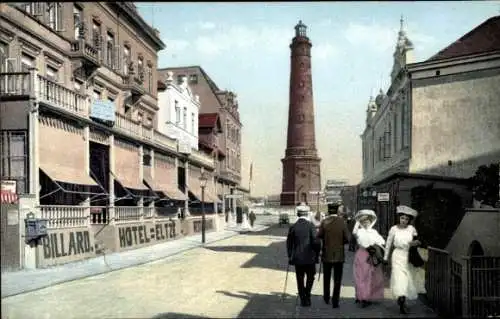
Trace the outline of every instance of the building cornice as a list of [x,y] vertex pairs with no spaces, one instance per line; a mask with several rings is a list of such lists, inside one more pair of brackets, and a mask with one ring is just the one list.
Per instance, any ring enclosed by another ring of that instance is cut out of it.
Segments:
[[157,51],[165,49],[166,47],[165,43],[159,38],[152,27],[148,25],[140,15],[135,8],[132,7],[133,4],[125,2],[116,2],[107,4],[114,6],[122,12],[126,14],[126,15],[135,25],[138,31],[146,35],[149,39],[156,47]]
[[420,71],[424,71],[443,68],[460,65],[467,64],[471,64],[480,62],[484,62],[492,60],[500,59],[500,51],[495,51],[467,56],[457,57],[439,60],[433,61],[426,61],[414,63],[408,65],[408,69],[409,73],[415,73]]

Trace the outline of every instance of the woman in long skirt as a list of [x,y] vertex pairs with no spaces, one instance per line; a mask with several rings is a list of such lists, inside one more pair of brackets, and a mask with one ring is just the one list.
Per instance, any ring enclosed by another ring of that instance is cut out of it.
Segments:
[[391,228],[388,236],[385,251],[384,260],[387,261],[392,247],[394,247],[391,259],[391,274],[390,285],[393,296],[397,298],[397,302],[399,306],[401,314],[407,314],[406,300],[414,300],[418,298],[418,292],[415,286],[415,268],[409,262],[409,247],[420,245],[420,241],[414,239],[417,235],[416,229],[410,223],[417,215],[417,211],[407,206],[398,206],[397,209],[399,220],[398,224]]
[[376,245],[383,247],[385,241],[373,227],[377,220],[375,212],[371,210],[361,210],[355,217],[356,223],[353,229],[353,234],[357,241],[359,247],[355,253],[353,270],[355,283],[356,301],[360,301],[363,307],[368,306],[372,301],[384,299],[384,277],[381,265],[376,266],[369,261],[370,254],[367,249]]

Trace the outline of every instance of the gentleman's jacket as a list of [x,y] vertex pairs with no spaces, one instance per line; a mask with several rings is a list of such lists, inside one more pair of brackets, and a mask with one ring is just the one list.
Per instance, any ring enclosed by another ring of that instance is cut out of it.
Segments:
[[316,263],[319,254],[320,244],[316,237],[316,233],[314,225],[309,221],[300,217],[295,224],[290,227],[287,238],[287,250],[289,262],[294,265],[308,265]]
[[344,244],[348,243],[350,235],[344,218],[334,215],[330,215],[322,221],[317,236],[323,240],[322,261],[330,263],[343,262],[345,261],[345,257]]

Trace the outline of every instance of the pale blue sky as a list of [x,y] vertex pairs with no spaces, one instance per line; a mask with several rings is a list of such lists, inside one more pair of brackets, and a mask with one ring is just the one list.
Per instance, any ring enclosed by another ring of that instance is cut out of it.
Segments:
[[366,108],[371,92],[388,88],[393,53],[400,24],[400,16],[404,15],[406,32],[415,45],[414,55],[416,62],[425,60],[487,19],[500,13],[499,1],[456,2],[334,2],[206,3],[136,3],[145,20],[160,30],[162,39],[168,47],[159,53],[159,67],[201,65],[221,89],[228,89],[237,93],[241,118],[244,126],[242,134],[242,185],[248,187],[249,165],[253,161],[252,195],[278,194],[281,190],[282,165],[280,160],[285,152],[289,96],[290,42],[294,35],[294,27],[300,19],[308,26],[308,35],[313,44],[312,59],[317,148],[322,161],[322,186],[326,179],[346,179],[354,185],[362,178],[361,144],[360,135],[364,129]]

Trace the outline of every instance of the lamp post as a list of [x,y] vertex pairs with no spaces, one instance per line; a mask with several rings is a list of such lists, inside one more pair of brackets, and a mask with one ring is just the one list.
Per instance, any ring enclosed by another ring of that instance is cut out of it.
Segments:
[[208,180],[204,172],[203,172],[199,178],[202,194],[202,199],[201,197],[202,204],[201,202],[202,216],[202,242],[204,245],[205,241],[206,223],[205,209],[204,202],[205,188]]

